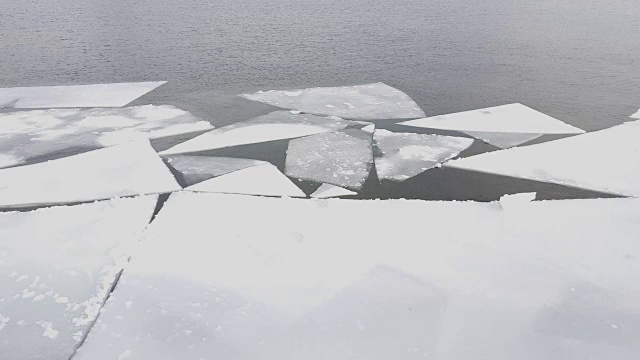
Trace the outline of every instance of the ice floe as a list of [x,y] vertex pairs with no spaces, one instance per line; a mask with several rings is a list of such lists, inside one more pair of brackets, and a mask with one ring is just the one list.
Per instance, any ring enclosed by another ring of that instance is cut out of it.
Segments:
[[173,168],[179,173],[186,184],[188,186],[216,177],[240,170],[250,167],[269,164],[268,162],[258,160],[226,157],[194,156],[186,155],[174,155],[164,157],[172,168]]
[[47,162],[5,169],[0,169],[0,208],[25,207],[99,200],[122,196],[172,192],[181,189],[172,174],[152,148],[147,140],[119,145]]
[[310,195],[310,197],[315,198],[326,198],[339,197],[346,196],[357,195],[357,193],[350,190],[329,184],[322,184],[315,192]]
[[[640,355],[640,283],[636,281],[640,266],[640,199],[609,199],[530,202],[503,212],[498,204],[465,202],[305,200],[178,192],[172,195],[156,218],[88,338],[76,355],[76,360],[112,360],[123,354],[136,359],[195,359],[204,358],[265,359],[341,359],[351,357],[373,359],[543,359],[558,360],[587,358],[636,360]],[[385,220],[380,226],[361,226],[373,219]],[[216,231],[211,231],[212,214]]]
[[537,192],[528,192],[530,193],[525,193],[509,194],[502,196],[499,201],[502,208],[508,210],[520,206],[524,205],[536,199]]
[[630,116],[631,118],[640,119],[640,110],[638,110],[638,111]]
[[311,114],[335,116],[348,119],[364,120],[387,119],[407,119],[425,117],[424,113],[416,103],[406,94],[401,91],[383,83],[374,83],[361,85],[336,87],[321,87],[298,90],[271,90],[239,95],[247,99],[261,102],[283,108],[296,110]]
[[355,190],[360,190],[368,177],[371,169],[373,160],[372,143],[372,134],[358,129],[348,129],[346,130],[320,134],[292,140],[289,143],[286,159],[285,172],[288,176],[311,181],[330,184]]
[[409,133],[397,133],[384,130],[375,130],[373,138],[378,151],[374,153],[376,170],[380,180],[403,181],[434,167],[454,157],[473,144],[473,139],[458,137]]
[[304,114],[294,114],[288,111],[277,111],[271,113],[214,130],[177,145],[160,153],[166,155],[196,152],[248,144],[301,137],[345,128],[354,125],[353,122],[334,117],[322,117]]
[[155,82],[118,83],[104,84],[74,85],[27,87],[0,88],[0,108],[63,108],[86,107],[122,107],[162,85],[167,81],[159,81]]
[[163,106],[146,105],[117,109],[58,109],[25,111],[0,114],[0,168],[16,165],[37,157],[70,148],[96,148],[113,145],[137,139],[153,139],[214,129],[209,122],[198,119],[187,112],[172,106],[162,105]]
[[134,246],[138,242],[154,211],[158,196],[145,196],[62,207],[55,207],[28,212],[0,213],[0,357],[4,360],[47,359],[69,359],[92,325]]
[[247,167],[240,170],[228,173],[196,184],[185,188],[190,191],[220,193],[272,196],[280,197],[284,196],[295,197],[306,197],[306,194],[292,182],[273,165],[264,161],[262,165]]
[[503,148],[515,146],[536,138],[543,134],[581,134],[585,131],[518,103],[431,117],[403,122],[402,125],[417,127],[461,132],[485,141],[493,145]]
[[[444,166],[527,179],[558,184],[613,194],[629,196],[640,196],[640,164],[635,160],[640,151],[640,145],[637,140],[640,136],[640,121],[632,121],[618,126],[586,134],[539,144],[487,153],[448,162]],[[620,161],[621,157],[629,157],[633,161]]]

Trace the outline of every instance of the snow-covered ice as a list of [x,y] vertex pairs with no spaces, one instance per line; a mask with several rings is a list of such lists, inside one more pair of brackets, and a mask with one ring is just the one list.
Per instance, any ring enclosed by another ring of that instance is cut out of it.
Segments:
[[275,90],[263,91],[252,94],[243,94],[239,96],[250,100],[257,101],[283,108],[296,110],[311,114],[335,116],[348,119],[364,120],[387,119],[407,119],[424,117],[425,113],[420,108],[409,96],[401,91],[383,83],[373,83],[364,85],[333,87],[321,87],[298,90]]
[[582,134],[584,130],[577,128],[519,103],[505,105],[444,115],[437,116],[403,122],[399,124],[409,126],[461,132],[485,141],[493,145],[503,148],[515,146],[536,138],[543,134]]
[[[637,140],[640,136],[640,121],[632,121],[612,128],[539,144],[481,154],[448,162],[444,166],[466,170],[470,170],[552,183],[625,196],[640,196],[640,163],[636,160],[640,151],[640,144]],[[619,159],[631,159],[623,162]]]
[[315,198],[326,198],[339,197],[346,196],[357,195],[357,193],[353,191],[333,185],[329,184],[322,184],[315,192],[310,195],[310,197]]
[[81,147],[90,149],[118,144],[137,139],[153,139],[214,129],[209,122],[201,120],[178,108],[166,105],[159,106],[146,105],[119,109],[58,109],[25,111],[9,113],[0,113],[0,168],[19,164],[33,158],[69,148]]
[[264,161],[250,159],[223,157],[197,156],[184,155],[173,155],[164,157],[172,168],[173,168],[181,175],[187,186],[190,186],[203,181],[250,167],[269,164]]
[[261,165],[248,167],[195,184],[186,188],[186,190],[200,192],[240,194],[283,197],[281,196],[298,197],[306,197],[306,194],[292,182],[273,165],[265,162]]
[[121,83],[76,85],[0,88],[0,108],[62,108],[85,107],[122,107],[162,85],[167,81],[157,81],[155,82]]
[[640,110],[638,110],[638,111],[630,116],[632,118],[636,119],[640,119]]
[[[587,358],[635,360],[640,357],[640,282],[636,281],[640,268],[640,199],[606,199],[528,202],[504,211],[498,203],[394,201],[307,200],[180,192],[172,195],[156,218],[88,338],[76,356],[76,360],[112,360],[125,353],[131,359],[342,359],[351,357],[373,359],[473,359],[574,360]],[[361,226],[375,219],[377,225]]]
[[157,200],[156,195],[133,198],[119,199],[72,206],[56,207],[27,212],[0,213],[0,357],[4,360],[68,360],[88,331],[125,263],[152,216]]
[[47,162],[5,169],[0,169],[0,208],[28,207],[32,206],[70,203],[106,199],[115,197],[171,192],[182,189],[171,173],[150,145],[147,139],[110,147]]
[[372,134],[358,129],[349,129],[345,130],[320,134],[289,141],[286,158],[285,173],[289,176],[310,181],[330,184],[354,190],[360,190],[368,177],[373,163]]
[[255,143],[294,138],[341,129],[355,125],[353,122],[334,117],[322,117],[304,114],[293,114],[288,111],[277,111],[268,114],[220,128],[206,133],[175,146],[160,153],[165,155],[189,153]]
[[507,194],[501,197],[499,201],[502,208],[508,210],[520,206],[524,205],[536,199],[537,192],[531,192],[527,193]]
[[375,145],[379,151],[374,152],[376,171],[380,180],[403,181],[439,165],[455,156],[472,145],[473,139],[458,137],[409,133],[397,133],[384,130],[376,130],[373,137]]

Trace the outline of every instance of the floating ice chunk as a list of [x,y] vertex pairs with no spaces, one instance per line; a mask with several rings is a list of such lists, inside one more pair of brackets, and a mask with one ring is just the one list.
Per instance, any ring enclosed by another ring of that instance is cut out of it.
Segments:
[[359,191],[368,177],[372,166],[373,158],[371,134],[357,129],[347,129],[347,130],[315,135],[290,141],[287,152],[285,172],[288,176],[320,183],[326,183]]
[[577,134],[584,133],[584,130],[572,126],[521,104],[516,103],[505,105],[426,118],[403,122],[402,125],[462,132],[478,138],[496,146],[504,148],[518,145],[538,137],[542,134]]
[[509,194],[505,195],[500,198],[500,204],[504,210],[524,205],[536,199],[536,192],[531,192],[527,193]]
[[249,167],[204,181],[186,188],[186,190],[201,192],[225,193],[238,194],[273,196],[306,197],[306,194],[295,185],[274,166],[269,163],[262,165]]
[[243,94],[239,96],[250,100],[257,101],[283,108],[296,110],[312,114],[338,116],[342,118],[363,120],[386,119],[405,119],[416,118],[426,116],[420,108],[408,95],[399,90],[382,83],[373,83],[363,85],[336,87],[322,87],[287,91],[273,90],[251,94]]
[[172,192],[181,189],[172,174],[155,152],[147,140],[139,142],[134,142],[97,150],[78,155],[42,163],[0,170],[0,207],[8,208],[69,203],[107,199],[113,197]]
[[449,162],[445,166],[455,168],[508,176],[558,184],[614,194],[629,196],[640,196],[640,163],[633,161],[621,163],[615,160],[623,156],[632,156],[640,151],[640,145],[637,140],[640,136],[639,121],[627,123],[607,129],[582,135],[539,144],[482,154]]
[[156,82],[120,83],[104,84],[74,85],[31,87],[0,88],[0,108],[62,108],[85,107],[121,107],[125,105],[166,83],[166,80]]
[[457,137],[409,133],[396,133],[384,130],[376,130],[374,134],[374,141],[380,152],[375,154],[376,171],[380,180],[403,181],[434,167],[454,157],[473,144],[473,139]]
[[172,106],[162,106],[146,105],[119,109],[58,109],[25,111],[0,114],[0,168],[20,164],[31,158],[45,155],[69,148],[92,148],[108,146],[141,139],[153,139],[213,129],[212,125],[193,116],[187,112]]
[[227,147],[248,144],[293,138],[316,134],[345,128],[352,125],[352,122],[338,118],[329,118],[303,114],[293,114],[288,111],[277,111],[265,115],[217,129],[177,145],[161,153],[163,155],[190,153]]
[[[89,330],[121,270],[152,216],[158,196],[146,196],[70,206],[50,208],[27,212],[0,213],[0,250],[8,254],[0,260],[0,323],[0,357],[4,360],[45,359],[68,359]],[[11,273],[28,274],[29,281],[21,282],[6,275]],[[13,296],[25,292],[36,293],[37,302],[29,298]],[[8,320],[3,328],[3,313]],[[63,298],[67,301],[56,301]]]
[[640,110],[638,110],[638,111],[630,116],[632,118],[636,119],[640,119]]
[[[76,360],[112,360],[128,349],[136,358],[305,359],[365,358],[370,359],[543,359],[558,360],[587,358],[636,360],[640,355],[640,283],[636,281],[640,266],[640,199],[609,199],[528,202],[506,212],[494,203],[403,201],[350,201],[329,199],[322,202],[232,195],[179,192],[172,194],[148,230],[139,252],[135,254],[100,316],[101,324],[95,327],[76,355]],[[374,218],[399,226],[361,226]],[[211,232],[211,214],[216,214],[216,232]],[[425,233],[425,223],[439,224]]]
[[375,129],[375,124],[370,124],[372,125],[367,125],[360,129],[363,131],[370,133],[374,133]]
[[339,187],[329,184],[322,184],[314,193],[310,195],[313,198],[328,198],[346,196],[357,195],[357,193],[350,190]]
[[264,161],[249,159],[222,157],[196,156],[182,155],[174,155],[165,157],[170,166],[179,172],[188,186],[216,177],[240,170],[250,167],[269,164]]

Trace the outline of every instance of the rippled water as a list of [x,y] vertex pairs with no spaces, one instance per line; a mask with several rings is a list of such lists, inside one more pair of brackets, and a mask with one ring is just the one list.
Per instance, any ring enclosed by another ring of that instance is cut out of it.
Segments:
[[[203,117],[220,126],[269,112],[273,108],[234,97],[236,93],[258,89],[342,85],[382,81],[407,92],[429,116],[519,101],[571,124],[591,131],[619,124],[640,107],[640,7],[637,0],[448,0],[348,1],[328,0],[174,0],[102,1],[40,0],[28,1],[0,0],[0,86],[159,80],[166,80],[170,83],[134,103],[172,103]],[[439,169],[424,174],[402,186],[380,187],[371,185],[366,196],[404,196],[428,198],[492,199],[505,192],[539,190],[547,197],[593,196],[583,192],[502,177]],[[280,162],[282,144],[269,144],[248,149],[236,149],[232,155],[241,156],[248,152]],[[488,145],[476,144],[470,153],[492,149]]]

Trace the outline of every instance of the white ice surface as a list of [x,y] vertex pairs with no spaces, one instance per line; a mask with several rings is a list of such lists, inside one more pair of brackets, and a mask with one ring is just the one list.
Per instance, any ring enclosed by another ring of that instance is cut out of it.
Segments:
[[166,155],[196,152],[234,146],[301,137],[345,128],[354,125],[353,122],[333,117],[328,118],[304,114],[293,114],[288,111],[278,111],[220,128],[204,134],[177,145],[160,153]]
[[414,101],[406,94],[399,90],[382,83],[373,83],[363,85],[336,87],[322,87],[299,90],[276,90],[262,91],[257,93],[239,95],[247,99],[261,102],[283,108],[296,110],[312,114],[321,115],[338,116],[343,118],[361,120],[390,119],[406,119],[424,117],[424,113]]
[[158,81],[156,82],[120,83],[104,84],[74,85],[53,86],[0,88],[0,108],[62,108],[85,107],[121,107],[125,105],[166,83],[166,81]]
[[93,323],[115,280],[152,216],[158,196],[145,196],[62,207],[56,207],[27,212],[0,213],[0,359],[5,360],[65,360],[70,357]]
[[346,130],[314,135],[290,141],[287,151],[285,173],[289,176],[305,180],[330,184],[355,190],[360,190],[368,177],[373,163],[372,140],[372,134],[358,129],[348,129]]
[[118,144],[137,139],[153,139],[213,129],[211,124],[196,117],[185,111],[172,106],[165,105],[159,106],[146,105],[119,109],[58,109],[25,111],[9,113],[0,113],[0,168],[19,164],[34,158],[70,148],[96,148]]
[[435,167],[457,155],[472,145],[473,139],[458,137],[409,133],[396,133],[385,130],[375,130],[373,138],[378,151],[374,152],[376,171],[380,180],[402,181]]
[[263,165],[249,167],[204,181],[188,187],[185,189],[190,191],[218,193],[254,195],[283,197],[281,196],[298,197],[306,197],[306,194],[293,183],[272,164],[267,163]]
[[124,353],[130,359],[332,359],[435,359],[563,360],[594,359],[637,360],[640,356],[640,282],[636,281],[640,268],[640,199],[606,199],[533,202],[505,210],[497,203],[407,201],[372,201],[279,199],[218,194],[181,193],[173,194],[151,226],[140,250],[136,253],[88,339],[77,354],[76,360],[112,360]]
[[203,181],[250,167],[269,164],[268,162],[258,160],[238,158],[201,156],[178,155],[164,157],[170,165],[181,175],[187,186],[190,186]]
[[537,192],[530,192],[528,193],[523,193],[511,194],[503,195],[500,199],[500,204],[503,209],[507,210],[512,209],[519,206],[523,206],[536,199]]
[[640,110],[638,110],[638,111],[630,116],[631,118],[640,119]]
[[[640,121],[634,121],[603,130],[544,143],[492,152],[450,161],[444,166],[455,168],[495,174],[559,184],[614,194],[630,196],[640,196],[640,164],[637,160],[640,155]],[[626,161],[620,159],[631,159]]]
[[505,105],[444,115],[437,116],[403,122],[399,124],[409,126],[463,132],[499,147],[505,148],[517,145],[533,139],[543,134],[577,134],[584,133],[584,130],[577,128],[519,103]]
[[322,184],[315,192],[310,195],[310,197],[315,198],[328,198],[339,197],[344,196],[357,195],[357,193],[353,191],[336,186],[329,184]]
[[70,203],[106,199],[113,197],[172,192],[181,189],[172,174],[152,148],[147,140],[127,143],[47,162],[5,169],[0,169],[0,208],[7,208]]

